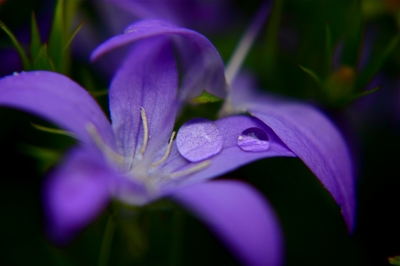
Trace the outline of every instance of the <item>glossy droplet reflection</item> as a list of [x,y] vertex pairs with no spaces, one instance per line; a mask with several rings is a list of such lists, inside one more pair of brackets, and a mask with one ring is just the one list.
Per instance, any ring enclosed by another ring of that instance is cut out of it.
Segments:
[[267,133],[261,129],[260,128],[252,127],[254,128],[249,128],[243,131],[238,137],[237,143],[240,148],[241,149],[245,151],[254,152],[259,152],[266,151],[269,149],[270,145],[269,139]]
[[201,118],[196,118],[187,122],[179,129],[176,140],[177,147],[179,152],[183,157],[192,162],[198,162],[204,160],[213,156],[221,151],[223,144],[223,138],[222,134],[218,128],[213,121]]

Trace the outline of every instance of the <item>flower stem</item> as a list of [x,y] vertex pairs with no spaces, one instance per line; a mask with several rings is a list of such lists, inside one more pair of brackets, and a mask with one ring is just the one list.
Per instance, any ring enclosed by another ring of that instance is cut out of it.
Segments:
[[227,66],[225,73],[228,84],[231,84],[236,75],[240,68],[252,45],[255,39],[262,28],[263,25],[270,12],[273,1],[266,0],[263,4],[258,11],[256,15],[237,46]]
[[110,252],[115,230],[116,228],[116,224],[114,220],[113,214],[109,214],[109,215],[102,242],[99,257],[98,266],[105,266],[108,264]]
[[180,210],[174,210],[172,224],[172,228],[171,246],[170,257],[170,266],[176,266],[181,265],[182,257],[182,247],[183,235],[184,217],[184,213]]

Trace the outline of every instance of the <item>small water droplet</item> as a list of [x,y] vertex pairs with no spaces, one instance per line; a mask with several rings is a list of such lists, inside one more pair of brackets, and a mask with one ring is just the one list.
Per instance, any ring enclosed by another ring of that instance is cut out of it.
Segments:
[[133,28],[129,28],[125,30],[124,33],[125,34],[133,33],[137,31],[137,29]]
[[259,128],[254,127],[244,130],[238,137],[237,144],[243,151],[258,152],[266,151],[269,149],[270,145],[269,139],[267,133],[261,129]]
[[183,157],[192,162],[198,162],[204,160],[213,156],[217,154],[221,151],[223,144],[223,138],[222,134],[216,125],[213,121],[201,118],[195,118],[185,123],[179,130],[177,134],[176,141],[178,150]]

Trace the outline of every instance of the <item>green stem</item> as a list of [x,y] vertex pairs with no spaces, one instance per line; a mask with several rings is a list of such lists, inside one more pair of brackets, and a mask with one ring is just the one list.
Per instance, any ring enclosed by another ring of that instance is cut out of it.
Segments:
[[29,70],[31,69],[31,65],[29,60],[22,46],[19,42],[15,36],[8,28],[5,24],[0,21],[0,28],[7,34],[14,46],[17,50],[21,58],[24,68],[24,70]]
[[182,253],[183,228],[184,222],[184,213],[180,210],[175,210],[174,213],[172,223],[172,234],[171,241],[170,262],[169,266],[174,266],[181,265]]
[[112,214],[110,214],[108,218],[107,224],[105,230],[101,246],[99,257],[98,266],[105,266],[108,264],[110,252],[115,230],[116,228],[116,224],[114,220],[114,218]]

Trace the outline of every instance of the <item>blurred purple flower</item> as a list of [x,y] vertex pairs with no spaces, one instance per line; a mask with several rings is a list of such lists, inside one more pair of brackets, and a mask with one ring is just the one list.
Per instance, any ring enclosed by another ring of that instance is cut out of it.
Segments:
[[[242,18],[234,7],[232,1],[224,0],[181,0],[177,1],[161,0],[156,1],[138,0],[96,0],[90,2],[98,15],[101,19],[99,23],[94,23],[88,22],[77,35],[73,45],[73,51],[75,56],[87,60],[88,56],[99,44],[111,37],[123,32],[126,26],[143,19],[155,19],[168,21],[179,26],[196,30],[203,33],[218,34],[243,23]],[[99,61],[95,66],[110,79],[124,58],[115,52],[112,57]]]
[[[178,72],[171,43],[168,37],[159,36],[140,41],[136,44],[115,76],[110,87],[110,103],[111,125],[93,98],[81,87],[66,77],[52,72],[40,71],[22,73],[0,79],[0,104],[41,115],[72,133],[82,143],[70,151],[60,166],[51,173],[44,187],[44,203],[48,217],[49,233],[52,238],[61,243],[69,242],[78,231],[91,222],[103,211],[111,198],[135,205],[143,205],[163,197],[170,197],[197,214],[233,252],[243,263],[250,265],[280,265],[283,259],[282,234],[273,210],[258,192],[244,183],[232,181],[201,182],[254,160],[274,156],[294,156],[269,128],[254,117],[234,116],[213,122],[205,119],[196,119],[185,125],[178,133],[179,139],[174,143],[172,133],[176,115],[185,98],[197,96],[202,90],[200,85],[186,79],[178,91]],[[218,80],[223,79],[223,66],[213,46],[202,36],[192,31],[167,26],[158,22],[138,24],[136,30],[124,36],[136,36],[136,40],[156,34],[151,27],[165,35],[166,28],[186,37],[193,46],[185,45],[189,50],[194,49],[208,59],[215,57],[213,68],[205,61],[198,61],[192,69],[197,72],[197,76],[187,71],[192,78],[205,76],[214,77],[210,81],[210,93],[221,94]],[[268,149],[251,153],[243,149],[246,143],[238,145],[238,137],[245,132],[249,132],[244,137],[250,136],[253,131],[260,131],[267,135]],[[178,41],[175,45],[183,45]]]
[[177,25],[182,26],[200,31],[215,32],[228,26],[232,26],[232,22],[238,23],[237,11],[233,7],[233,2],[226,0],[181,0],[177,1],[161,0],[157,1],[139,0],[101,0],[94,3],[97,8],[103,17],[107,18],[116,33],[121,31],[129,24],[141,19],[160,19],[169,21]]

